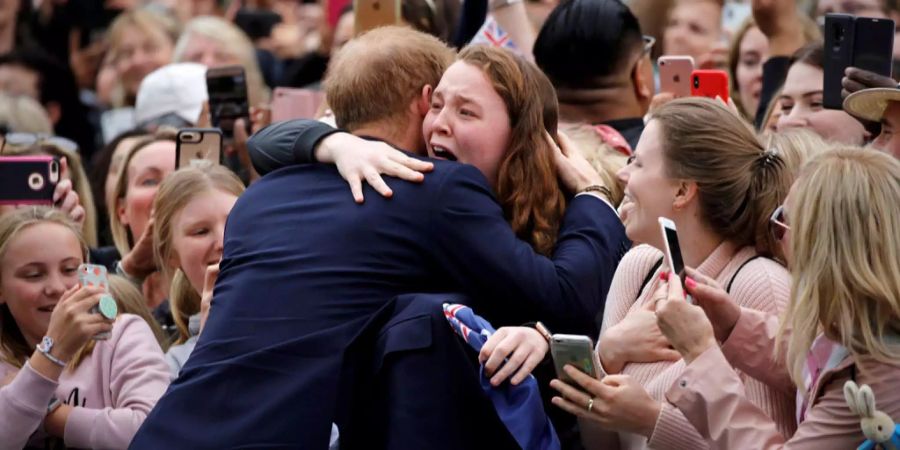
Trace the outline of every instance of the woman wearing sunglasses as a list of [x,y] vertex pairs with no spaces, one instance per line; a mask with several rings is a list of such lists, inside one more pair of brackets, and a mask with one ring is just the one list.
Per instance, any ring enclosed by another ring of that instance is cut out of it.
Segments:
[[[656,315],[661,330],[688,365],[666,394],[667,401],[682,412],[713,448],[815,449],[826,448],[857,448],[866,438],[860,429],[860,417],[847,406],[843,387],[849,380],[872,387],[877,408],[896,420],[900,418],[900,246],[900,162],[885,154],[854,148],[840,148],[823,154],[806,165],[784,203],[771,215],[771,231],[780,242],[792,272],[791,302],[779,326],[778,316],[739,307],[714,281],[690,269],[685,285],[699,306],[686,303],[679,283],[663,283]],[[791,438],[778,432],[774,422],[746,398],[743,378],[737,371],[784,391],[796,392],[798,429]],[[564,391],[566,406],[577,407],[579,415],[588,415],[585,404],[601,400],[606,389],[600,381],[588,379],[583,384],[589,392]],[[586,378],[575,370],[568,371],[577,379]]]

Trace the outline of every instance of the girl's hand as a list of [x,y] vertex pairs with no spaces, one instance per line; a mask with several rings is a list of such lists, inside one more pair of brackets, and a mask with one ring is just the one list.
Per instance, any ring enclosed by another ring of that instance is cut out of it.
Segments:
[[602,179],[595,169],[584,157],[574,144],[562,133],[557,133],[558,145],[547,132],[544,132],[545,139],[554,151],[556,164],[559,177],[566,188],[571,192],[576,194],[593,185],[604,185]]
[[64,157],[60,159],[60,178],[53,193],[53,203],[55,207],[65,213],[69,218],[80,226],[83,226],[86,216],[85,210],[81,204],[79,196],[74,190],[72,182],[68,175],[68,168],[67,159]]
[[628,362],[645,363],[660,361],[676,361],[682,358],[680,353],[673,349],[657,325],[657,318],[654,311],[655,301],[651,300],[639,310],[631,312],[620,322],[606,330],[601,337],[598,347],[600,358],[604,368],[610,374],[620,372]]
[[662,407],[660,403],[652,398],[640,384],[627,375],[609,375],[602,380],[598,380],[580,371],[573,366],[568,365],[563,369],[574,381],[574,386],[557,379],[551,381],[551,386],[562,394],[552,399],[553,404],[574,415],[596,422],[605,429],[639,434],[649,438],[652,434]]
[[200,319],[200,333],[204,329],[208,316],[213,296],[214,289],[219,273],[219,264],[217,264],[208,266],[205,274],[203,291],[201,296]]
[[151,217],[144,231],[135,243],[130,252],[123,256],[121,263],[124,270],[129,276],[141,279],[145,278],[157,270],[157,268],[154,257],[154,219],[151,212]]
[[50,322],[46,335],[54,340],[54,344],[50,354],[63,361],[68,363],[75,353],[97,334],[112,331],[113,322],[98,313],[90,312],[91,308],[97,305],[101,296],[105,294],[102,288],[84,288],[79,285],[75,285],[64,293],[56,305],[51,315]]
[[424,181],[424,174],[433,170],[433,163],[413,158],[383,142],[369,141],[347,133],[340,132],[329,135],[319,143],[315,151],[315,156],[318,162],[335,164],[340,174],[350,185],[352,195],[357,203],[363,203],[362,181],[364,180],[384,197],[391,197],[393,193],[389,186],[383,181],[382,175],[398,178],[406,181],[418,183]]
[[482,348],[479,354],[479,360],[485,367],[485,374],[491,377],[490,383],[494,386],[498,386],[515,373],[510,384],[517,385],[523,381],[545,357],[549,349],[549,345],[544,337],[534,328],[526,327],[503,327],[491,336]]

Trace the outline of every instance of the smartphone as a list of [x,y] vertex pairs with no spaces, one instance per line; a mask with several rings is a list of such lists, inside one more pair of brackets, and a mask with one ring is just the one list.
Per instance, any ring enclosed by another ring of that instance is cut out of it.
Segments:
[[566,364],[572,365],[592,377],[597,378],[598,374],[597,368],[599,365],[592,341],[589,337],[580,335],[553,334],[551,338],[550,347],[552,357],[557,375],[560,379],[569,383],[573,383],[573,381],[564,370]]
[[217,165],[222,163],[223,145],[223,141],[222,132],[217,129],[209,128],[186,128],[178,131],[176,138],[176,168],[189,167],[197,161],[208,161]]
[[50,156],[13,156],[9,157],[0,157],[0,204],[27,205],[52,205],[54,192],[60,177],[59,165],[56,159]]
[[345,8],[352,3],[350,0],[325,0],[326,19],[328,25],[332,30],[336,27]]
[[250,123],[249,116],[249,105],[245,72],[242,66],[228,66],[226,67],[208,69],[206,76],[210,113],[213,126],[219,128],[222,132],[223,138],[227,141],[232,141],[234,134],[234,121],[243,118],[248,127]]
[[355,23],[355,36],[367,31],[376,28],[384,26],[401,24],[401,0],[354,0],[353,3]]
[[[118,314],[118,307],[115,301],[109,293],[109,288],[108,271],[103,265],[89,264],[85,263],[80,265],[78,269],[78,275],[79,283],[83,288],[92,287],[98,287],[103,289],[104,293],[100,298],[98,304],[93,306],[89,311],[94,314],[100,314],[110,320],[114,320]],[[111,332],[102,332],[94,336],[93,339],[98,340],[109,339]]]
[[236,14],[234,20],[235,25],[243,31],[252,41],[256,41],[260,39],[270,37],[274,26],[283,21],[281,16],[274,12],[265,10],[241,8]]
[[712,98],[720,97],[726,104],[729,99],[729,80],[728,75],[725,71],[719,70],[694,70],[691,74],[691,95]]
[[858,17],[846,14],[826,14],[824,29],[825,40],[824,49],[825,53],[823,91],[823,107],[831,109],[842,109],[843,104],[842,91],[842,81],[847,67],[853,66],[885,76],[891,77],[893,62],[894,23],[891,19],[881,19]]
[[271,109],[273,122],[278,122],[295,119],[314,119],[320,107],[324,100],[324,92],[307,89],[302,89],[279,87],[274,89]]
[[[684,290],[685,289],[684,282],[685,276],[685,266],[675,224],[672,220],[661,216],[658,220],[661,230],[665,249],[664,253],[664,257],[669,270],[678,276]],[[686,294],[687,301],[692,302],[691,297]]]
[[673,94],[677,98],[691,96],[691,75],[694,70],[694,59],[690,56],[661,56],[658,61],[660,81],[660,91]]

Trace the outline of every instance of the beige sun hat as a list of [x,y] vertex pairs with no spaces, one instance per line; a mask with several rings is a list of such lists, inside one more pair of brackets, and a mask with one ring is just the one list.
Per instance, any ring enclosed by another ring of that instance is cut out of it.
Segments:
[[889,103],[895,101],[900,101],[900,89],[896,88],[871,88],[859,91],[850,95],[844,100],[843,109],[848,113],[859,118],[875,122],[880,122]]

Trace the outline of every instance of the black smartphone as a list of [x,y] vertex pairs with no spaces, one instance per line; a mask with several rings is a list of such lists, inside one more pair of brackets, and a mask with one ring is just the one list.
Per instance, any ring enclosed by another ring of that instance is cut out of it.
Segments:
[[232,141],[234,134],[234,122],[242,117],[249,128],[249,105],[245,72],[242,66],[228,66],[226,67],[208,69],[206,76],[210,113],[213,126],[220,129],[226,141]]
[[176,139],[176,168],[188,167],[196,163],[194,161],[208,161],[213,164],[217,165],[222,164],[223,146],[221,130],[210,128],[186,128],[178,131]]
[[60,176],[59,165],[55,158],[48,156],[15,156],[11,157],[0,157],[0,204],[27,205],[52,205],[54,192]]
[[823,106],[830,109],[842,109],[842,81],[846,68],[852,65],[854,33],[854,16],[846,14],[826,14],[824,27],[823,31],[825,35],[824,51],[825,57],[824,63]]
[[892,76],[893,60],[893,48],[895,28],[892,19],[857,17],[845,14],[826,14],[824,28],[825,40],[824,49],[825,53],[823,93],[823,106],[830,109],[842,109],[843,100],[841,94],[842,88],[841,84],[846,68],[852,66],[888,77]]

